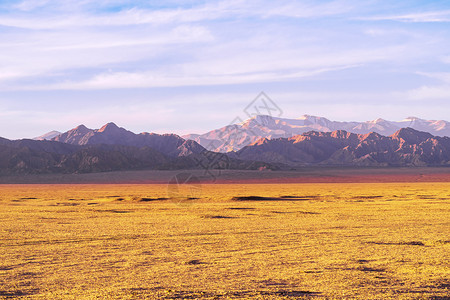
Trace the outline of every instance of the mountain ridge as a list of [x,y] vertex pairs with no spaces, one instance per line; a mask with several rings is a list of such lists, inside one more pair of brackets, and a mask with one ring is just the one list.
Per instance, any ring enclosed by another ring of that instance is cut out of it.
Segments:
[[51,139],[53,141],[76,145],[96,145],[101,144],[130,146],[137,147],[149,147],[173,157],[182,156],[186,156],[192,154],[197,154],[206,150],[196,142],[191,140],[187,141],[176,134],[158,134],[145,132],[137,134],[118,126],[115,123],[111,122],[106,124],[99,129],[90,129],[83,125],[74,128]]
[[[260,137],[239,150],[226,153],[210,152],[193,140],[185,140],[176,134],[134,133],[109,122],[98,129],[90,129],[83,125],[78,126],[50,140],[34,140],[30,139],[12,140],[0,138],[0,174],[69,173],[101,172],[126,170],[175,169],[281,169],[300,168],[304,166],[368,166],[372,167],[397,166],[450,166],[450,138],[437,136],[410,128],[401,128],[388,137],[375,132],[361,134],[340,130],[328,132],[322,131],[309,131],[302,134],[288,137]],[[259,119],[269,126],[285,126],[270,117]],[[325,124],[326,120],[313,119]],[[376,120],[378,124],[384,121]]]
[[238,124],[233,124],[209,131],[203,134],[193,134],[183,135],[182,138],[193,140],[209,150],[213,151],[224,152],[237,151],[263,137],[271,139],[282,137],[290,137],[312,131],[330,132],[338,130],[344,130],[348,132],[360,134],[366,134],[373,132],[388,136],[393,134],[401,128],[410,127],[419,131],[428,132],[436,136],[450,136],[450,122],[442,120],[425,120],[415,117],[409,117],[401,121],[389,121],[379,118],[371,121],[361,122],[350,122],[332,121],[326,118],[309,115],[304,115],[295,119],[281,118],[264,115],[259,115]]
[[162,135],[151,133],[135,134],[112,123],[108,123],[99,129],[90,129],[83,125],[78,126],[50,140],[35,140],[31,139],[11,140],[0,138],[0,175],[23,174],[78,173],[138,170],[161,170],[201,168],[200,165],[213,169],[227,168],[240,169],[270,168],[271,166],[262,162],[258,163],[243,161],[236,159],[229,159],[213,165],[208,161],[217,154],[208,151],[194,141],[187,141],[174,134],[166,134]]
[[365,135],[352,133],[341,130],[330,132],[322,132],[312,131],[289,138],[262,139],[251,144],[236,152],[231,153],[231,157],[237,157],[244,160],[249,159],[258,160],[270,163],[277,163],[292,166],[320,165],[356,166],[450,166],[450,137],[437,137],[425,132],[421,132],[411,128],[403,128],[390,136],[384,136],[374,132]]

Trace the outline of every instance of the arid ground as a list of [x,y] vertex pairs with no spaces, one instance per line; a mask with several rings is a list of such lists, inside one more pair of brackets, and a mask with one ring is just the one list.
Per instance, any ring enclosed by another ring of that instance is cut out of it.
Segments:
[[48,299],[144,298],[155,299],[221,299],[225,298],[288,299],[308,298],[329,299],[447,299],[450,294],[450,216],[449,212],[450,182],[385,182],[381,183],[202,184],[187,185],[143,184],[0,185],[0,297]]
[[34,174],[26,175],[22,174],[13,176],[0,176],[0,184],[50,184],[54,183],[65,184],[91,184],[95,183],[108,184],[121,184],[125,183],[142,184],[166,184],[175,176],[181,173],[190,173],[204,183],[321,183],[359,183],[394,182],[450,182],[450,167],[351,167],[305,167],[297,170],[285,171],[273,171],[267,170],[263,171],[247,170],[187,170],[183,171],[177,170],[159,170],[125,171],[94,173],[62,174]]

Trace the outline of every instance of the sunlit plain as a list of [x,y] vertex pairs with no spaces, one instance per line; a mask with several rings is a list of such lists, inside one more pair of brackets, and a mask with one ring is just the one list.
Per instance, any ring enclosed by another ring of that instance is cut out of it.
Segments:
[[190,188],[180,189],[180,198],[167,198],[173,188],[164,185],[0,185],[0,297],[26,297],[46,299],[71,298],[83,299],[102,298],[155,298],[164,299],[187,298],[255,298],[262,299],[314,297],[332,299],[356,298],[365,299],[443,299],[449,295],[450,269],[449,205],[450,183],[335,183],[319,184],[220,184],[195,186],[195,199],[189,199]]

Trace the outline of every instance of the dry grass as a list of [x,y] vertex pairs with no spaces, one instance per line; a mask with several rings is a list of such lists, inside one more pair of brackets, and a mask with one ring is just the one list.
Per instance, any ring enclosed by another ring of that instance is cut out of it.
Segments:
[[450,279],[449,258],[449,216],[450,183],[395,183],[389,184],[253,184],[203,185],[200,190],[180,190],[178,199],[168,199],[167,185],[0,185],[0,298],[16,297],[50,299],[67,298],[76,299],[112,298],[205,299],[240,298],[275,299],[281,298],[370,299],[448,299]]

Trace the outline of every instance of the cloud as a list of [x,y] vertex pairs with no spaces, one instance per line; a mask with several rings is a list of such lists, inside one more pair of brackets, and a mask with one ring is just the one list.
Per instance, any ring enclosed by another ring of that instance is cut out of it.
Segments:
[[434,11],[414,13],[404,14],[391,15],[377,16],[362,17],[356,18],[360,20],[373,21],[393,21],[406,22],[421,23],[444,22],[450,22],[450,10],[442,10],[440,11]]
[[217,12],[207,10],[206,8],[196,9],[158,11],[152,11],[132,8],[121,12],[94,15],[83,12],[75,14],[69,14],[61,16],[53,16],[50,18],[45,18],[45,16],[36,16],[16,17],[0,16],[0,25],[19,28],[36,30],[51,29],[61,29],[87,27],[99,27],[106,26],[113,27],[120,26],[143,25],[147,24],[154,25],[177,23],[177,24],[189,22],[190,23],[218,18]]
[[[11,6],[0,13],[0,26],[4,26],[0,36],[0,89],[18,89],[38,85],[42,86],[42,80],[49,86],[62,86],[72,82],[85,82],[87,86],[109,86],[101,84],[113,72],[115,78],[131,78],[139,82],[155,82],[152,77],[174,78],[178,72],[187,77],[182,84],[201,81],[231,83],[241,79],[245,82],[260,81],[251,78],[269,78],[268,74],[242,75],[238,74],[257,72],[277,74],[287,67],[280,66],[268,71],[267,61],[272,61],[272,66],[278,64],[286,65],[290,63],[273,57],[284,55],[282,47],[266,51],[274,51],[273,55],[261,54],[249,51],[251,47],[267,47],[266,43],[286,44],[290,36],[279,39],[279,28],[274,32],[264,33],[264,27],[271,23],[270,18],[314,18],[345,13],[353,8],[347,1],[301,2],[282,0],[275,4],[270,1],[260,0],[250,2],[241,0],[204,1],[190,1],[188,6],[182,6],[180,1],[165,3],[152,2],[156,7],[150,7],[145,4],[130,6],[130,2],[117,0],[104,1],[42,0],[26,0]],[[335,69],[352,63],[321,65],[313,64],[300,69],[294,64],[288,73],[298,73],[301,77],[308,73],[316,74],[316,69]],[[208,71],[201,77],[192,73],[192,69]],[[261,28],[250,29],[254,23],[262,24]],[[222,58],[225,53],[233,57],[232,61]],[[279,78],[291,78],[299,75],[286,75]],[[232,66],[241,70],[225,71]],[[211,53],[210,48],[215,49],[216,53]],[[254,68],[251,64],[257,64],[259,68]],[[209,81],[208,76],[216,78]]]
[[[246,41],[245,46],[239,47],[234,43],[217,46],[201,50],[202,54],[200,58],[194,53],[192,57],[163,67],[156,65],[153,70],[134,70],[130,71],[122,70],[116,71],[112,70],[96,72],[89,76],[84,76],[78,80],[70,79],[55,82],[48,79],[42,82],[22,84],[18,88],[33,90],[61,90],[65,89],[82,90],[170,87],[195,86],[204,86],[274,82],[313,77],[321,74],[355,68],[360,68],[367,64],[375,63],[381,61],[388,61],[393,57],[398,57],[402,55],[402,48],[394,47],[389,47],[377,49],[354,49],[330,53],[326,51],[317,51],[316,49],[288,50],[275,44],[264,49],[259,39]],[[7,89],[14,89],[14,85],[9,85]],[[222,55],[227,52],[227,56]]]
[[419,75],[425,76],[431,78],[437,79],[440,81],[445,82],[450,84],[450,72],[415,72]]
[[413,100],[417,101],[421,101],[440,100],[438,99],[449,101],[450,99],[450,85],[444,85],[440,86],[422,86],[416,89],[411,90],[407,92],[407,98]]
[[450,72],[416,72],[416,74],[424,76],[430,78],[438,80],[440,84],[436,85],[424,85],[406,92],[406,98],[416,101],[448,100],[450,100]]
[[30,11],[43,7],[47,5],[52,1],[49,0],[25,0],[27,1],[23,1],[13,6],[15,8],[22,11]]
[[206,75],[188,76],[184,75],[176,76],[171,75],[167,76],[161,76],[161,74],[149,72],[135,73],[124,72],[108,73],[99,74],[85,81],[60,83],[40,86],[30,86],[29,89],[34,90],[85,90],[108,89],[141,88],[170,87],[197,86],[229,85],[232,84],[246,84],[251,83],[280,81],[288,79],[301,78],[315,76],[323,73],[341,70],[356,67],[356,65],[349,65],[333,68],[328,68],[305,70],[290,72],[281,71],[279,72],[262,72],[242,74],[220,74],[214,75],[210,74]]
[[[0,2],[0,106],[10,95],[22,113],[4,116],[3,126],[8,129],[10,124],[25,123],[34,128],[40,120],[58,120],[47,126],[59,129],[55,124],[66,124],[63,114],[73,119],[74,124],[97,119],[104,121],[119,119],[121,111],[144,118],[151,118],[130,109],[130,100],[161,102],[161,111],[170,106],[169,112],[160,114],[176,123],[182,113],[188,114],[196,128],[210,129],[215,119],[231,111],[230,116],[221,117],[224,125],[234,118],[237,93],[248,93],[252,99],[261,89],[271,94],[281,91],[292,94],[289,110],[298,111],[294,117],[305,113],[321,115],[321,110],[330,113],[342,104],[348,117],[357,112],[363,120],[384,115],[392,104],[395,108],[389,112],[391,118],[400,111],[400,118],[426,108],[442,115],[448,105],[448,92],[449,30],[444,24],[420,24],[426,22],[444,22],[450,17],[450,11],[425,2],[417,2],[414,6],[401,2],[369,1],[285,0],[275,1],[261,0],[249,1],[241,0],[197,1],[193,0],[141,1],[109,0],[26,0]],[[23,109],[30,101],[54,104],[46,106],[50,113],[35,114],[34,124],[27,121],[34,114],[34,108]],[[95,112],[65,114],[66,107],[87,98],[85,104]],[[215,117],[199,124],[194,119],[203,118],[207,109],[214,110]],[[123,121],[123,127],[133,123],[132,117]],[[153,111],[152,106],[139,106],[141,110]],[[227,99],[220,98],[225,91],[231,93]],[[62,106],[57,103],[68,98],[72,99]],[[442,107],[434,108],[428,103],[440,103]],[[224,102],[220,110],[216,107],[220,101]],[[377,22],[361,22],[356,20],[371,20]],[[100,101],[103,106],[90,105]],[[189,106],[179,106],[184,100]],[[201,102],[202,107],[192,108]],[[200,99],[205,90],[207,95]]]
[[[14,7],[31,13],[25,15],[21,14],[15,15],[7,14],[0,15],[0,25],[28,29],[46,29],[82,27],[117,26],[144,25],[149,24],[153,25],[177,23],[190,23],[217,20],[229,18],[255,17],[264,18],[282,17],[299,18],[314,18],[344,14],[354,9],[355,5],[343,0],[320,3],[309,1],[295,2],[286,0],[274,2],[261,0],[255,1],[232,0],[212,1],[205,4],[201,3],[188,8],[172,8],[158,9],[135,6],[130,8],[124,7],[118,11],[110,12],[106,11],[95,14],[89,13],[89,9],[82,9],[88,4],[92,4],[96,1],[64,1],[39,0],[35,1],[25,1]],[[34,10],[43,7],[51,8],[58,7],[60,12],[49,16],[44,13],[31,14]],[[123,2],[122,5],[128,2]]]
[[[142,29],[118,31],[82,31],[76,30],[69,32],[36,33],[29,35],[11,37],[10,41],[0,44],[2,51],[0,58],[0,84],[3,80],[5,85],[11,86],[11,80],[32,80],[37,77],[43,78],[49,82],[56,80],[67,80],[68,76],[85,76],[99,68],[104,69],[129,67],[133,68],[143,60],[154,60],[177,48],[182,49],[184,44],[192,46],[201,43],[212,42],[214,38],[210,31],[205,27],[197,25],[181,25],[162,30]],[[21,40],[28,37],[27,41]],[[20,81],[15,84],[21,85]]]
[[[396,63],[432,54],[423,39],[425,35],[409,35],[407,41],[397,39],[398,35],[406,36],[405,31],[399,32],[383,29],[391,34],[390,42],[375,42],[363,32],[375,35],[382,31],[361,31],[337,20],[339,27],[333,29],[311,26],[298,26],[298,19],[308,20],[309,24],[320,24],[321,17],[327,21],[330,16],[345,16],[361,9],[353,2],[344,0],[330,1],[257,1],[229,0],[204,2],[192,1],[183,7],[178,0],[170,2],[172,6],[158,7],[158,2],[152,2],[155,7],[149,7],[144,4],[132,7],[124,1],[25,0],[15,6],[15,10],[6,14],[0,14],[0,24],[8,26],[0,35],[0,90],[44,88],[94,89],[175,86],[193,86],[277,81],[315,76],[329,72],[389,61]],[[427,36],[427,44],[435,40]]]
[[[0,58],[0,73],[5,74],[0,80],[0,89],[6,90],[53,89],[89,89],[142,88],[184,86],[204,86],[277,81],[304,78],[346,69],[365,66],[379,62],[400,61],[416,57],[417,51],[405,54],[406,45],[395,40],[390,44],[372,45],[368,43],[360,43],[361,33],[343,30],[335,32],[320,28],[299,27],[295,21],[278,22],[278,20],[252,19],[253,14],[290,15],[300,16],[296,10],[304,17],[320,16],[341,13],[351,8],[341,6],[345,2],[336,1],[318,5],[284,1],[278,10],[272,10],[269,3],[246,15],[247,11],[251,11],[250,6],[240,1],[221,1],[221,2],[188,9],[155,11],[150,13],[174,14],[173,21],[160,18],[168,24],[127,26],[119,26],[116,18],[112,26],[58,28],[51,30],[16,31],[4,34],[6,42],[0,45],[3,54]],[[214,13],[246,16],[242,19],[236,17],[218,22],[203,21],[199,22],[181,21],[180,16],[194,17],[185,11],[197,11],[202,17],[215,18]],[[118,15],[134,15],[131,19],[147,21],[148,16],[140,17],[141,8],[124,11],[118,11]],[[291,9],[281,9],[290,5]]]

